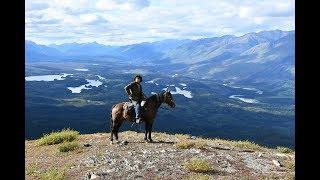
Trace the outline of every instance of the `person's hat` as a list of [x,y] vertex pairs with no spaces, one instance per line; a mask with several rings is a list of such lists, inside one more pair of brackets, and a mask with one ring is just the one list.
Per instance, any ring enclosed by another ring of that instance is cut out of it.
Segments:
[[138,74],[134,76],[133,80],[134,80],[138,77],[139,77],[142,83],[142,76]]

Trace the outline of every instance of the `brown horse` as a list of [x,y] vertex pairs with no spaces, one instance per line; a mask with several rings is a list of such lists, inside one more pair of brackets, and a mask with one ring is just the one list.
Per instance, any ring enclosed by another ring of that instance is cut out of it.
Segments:
[[[175,103],[171,94],[170,91],[164,91],[153,95],[148,98],[147,99],[145,104],[144,107],[146,110],[142,111],[143,112],[141,116],[142,121],[145,122],[145,135],[144,140],[147,141],[152,142],[151,136],[152,126],[158,110],[162,103],[168,104],[171,108],[175,108]],[[127,104],[126,102],[122,102],[112,106],[110,124],[111,135],[110,139],[112,145],[113,141],[113,136],[115,136],[115,139],[118,143],[118,133],[119,129],[123,122],[127,121],[129,122],[133,122],[135,117],[134,114],[126,112],[125,109]]]

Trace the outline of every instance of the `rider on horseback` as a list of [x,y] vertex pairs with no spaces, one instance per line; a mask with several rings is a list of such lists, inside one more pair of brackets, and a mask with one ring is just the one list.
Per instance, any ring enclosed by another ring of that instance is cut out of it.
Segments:
[[129,97],[130,101],[133,103],[135,111],[136,117],[136,123],[140,123],[141,121],[141,102],[146,100],[147,98],[143,92],[142,91],[142,87],[140,83],[142,82],[142,78],[140,75],[136,75],[134,78],[134,81],[129,84],[124,88]]

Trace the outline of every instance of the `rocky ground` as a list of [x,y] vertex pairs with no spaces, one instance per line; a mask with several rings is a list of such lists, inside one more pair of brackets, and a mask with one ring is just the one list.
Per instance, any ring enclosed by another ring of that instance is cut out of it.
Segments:
[[[143,141],[144,134],[128,131],[119,133],[120,144],[109,144],[109,134],[103,133],[80,135],[78,140],[80,147],[74,151],[62,153],[58,151],[57,145],[41,146],[37,146],[35,141],[25,141],[25,150],[26,179],[39,179],[43,178],[42,174],[55,169],[54,173],[61,173],[60,179],[256,179],[294,179],[294,170],[295,152],[281,153],[279,150],[253,146],[249,146],[243,147],[243,145],[223,140],[213,139],[204,139],[192,136],[184,135],[171,135],[163,133],[153,133],[153,143],[147,143]],[[193,158],[204,160],[210,164],[212,171],[198,173],[186,168],[183,164]],[[178,146],[184,143],[200,143],[202,145],[188,147]]]

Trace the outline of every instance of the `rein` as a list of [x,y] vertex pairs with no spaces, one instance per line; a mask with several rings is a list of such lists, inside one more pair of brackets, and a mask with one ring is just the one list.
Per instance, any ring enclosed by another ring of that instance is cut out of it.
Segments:
[[166,107],[166,108],[160,106],[161,109],[169,110],[172,111],[172,109]]

